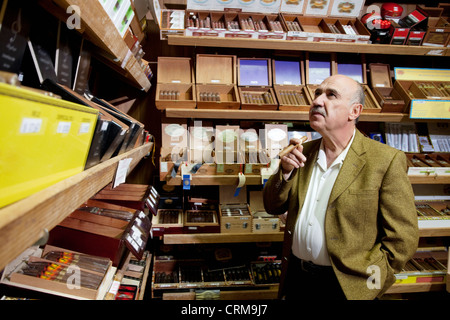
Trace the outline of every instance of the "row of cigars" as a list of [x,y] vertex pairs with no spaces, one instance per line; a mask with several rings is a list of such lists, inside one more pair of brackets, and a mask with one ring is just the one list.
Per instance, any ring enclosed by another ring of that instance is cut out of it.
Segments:
[[408,113],[413,99],[447,101],[450,96],[450,85],[449,81],[431,80],[393,80],[390,64],[372,63],[367,68],[364,55],[327,53],[307,53],[303,56],[276,56],[269,58],[252,58],[227,55],[197,54],[195,61],[187,57],[158,57],[158,71],[155,104],[158,109],[163,110],[169,108],[255,110],[308,111],[315,94],[316,87],[327,77],[337,74],[347,75],[363,85],[365,97],[364,113],[392,112]]

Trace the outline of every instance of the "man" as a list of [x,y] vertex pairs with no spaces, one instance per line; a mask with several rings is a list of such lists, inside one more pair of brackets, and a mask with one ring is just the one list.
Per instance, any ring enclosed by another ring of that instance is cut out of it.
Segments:
[[[394,274],[399,272],[416,251],[418,242],[418,225],[412,188],[406,173],[406,158],[403,152],[366,137],[356,129],[356,122],[363,109],[364,92],[359,83],[344,75],[336,75],[328,78],[316,89],[309,115],[310,126],[321,134],[322,138],[298,146],[280,160],[280,170],[269,179],[264,188],[264,204],[267,212],[278,215],[287,212],[287,216],[283,255],[282,279],[280,285],[280,296],[289,299],[303,298],[320,299],[374,299],[381,296],[395,281]],[[298,144],[297,140],[293,139],[290,144]]]

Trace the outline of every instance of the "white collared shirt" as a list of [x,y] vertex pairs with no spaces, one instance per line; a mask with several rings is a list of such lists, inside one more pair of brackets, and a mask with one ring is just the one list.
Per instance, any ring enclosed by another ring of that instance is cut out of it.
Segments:
[[292,251],[295,256],[301,259],[313,262],[318,265],[324,265],[329,266],[331,265],[326,245],[325,230],[325,217],[330,195],[335,182],[344,160],[353,141],[355,134],[354,132],[352,138],[348,145],[334,161],[328,169],[327,166],[326,156],[322,140],[317,160],[314,165],[311,178],[303,207],[300,210],[293,236]]

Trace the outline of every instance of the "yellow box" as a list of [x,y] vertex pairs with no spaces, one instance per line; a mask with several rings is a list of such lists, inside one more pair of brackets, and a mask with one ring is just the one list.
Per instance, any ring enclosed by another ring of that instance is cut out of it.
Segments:
[[59,181],[83,171],[89,151],[99,112],[94,109],[72,103],[6,84],[0,82],[0,203],[1,207],[26,197]]

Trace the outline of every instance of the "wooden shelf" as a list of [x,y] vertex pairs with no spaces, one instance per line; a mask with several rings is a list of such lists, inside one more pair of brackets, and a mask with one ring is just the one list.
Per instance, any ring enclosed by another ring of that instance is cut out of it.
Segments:
[[440,291],[444,291],[445,289],[446,284],[444,283],[413,283],[409,284],[395,284],[389,288],[386,292],[386,294],[407,293],[427,292]]
[[151,86],[150,82],[143,70],[118,32],[114,24],[108,16],[99,1],[69,0],[39,0],[39,4],[62,21],[66,21],[70,15],[66,13],[66,9],[70,6],[78,6],[80,9],[81,27],[78,31],[91,42],[111,56],[111,61],[116,65],[117,69],[122,71],[126,77],[132,81],[137,86],[148,92]]
[[359,44],[349,43],[327,42],[295,41],[282,40],[260,39],[226,38],[194,36],[168,35],[168,45],[193,46],[214,47],[237,48],[265,49],[274,50],[310,51],[315,52],[345,52],[375,54],[398,55],[436,56],[450,56],[449,48],[444,47],[411,46],[401,45],[371,44]]
[[254,242],[282,242],[284,238],[284,232],[278,232],[276,233],[260,233],[262,234],[254,233],[234,233],[236,234],[228,233],[216,233],[194,234],[167,234],[163,236],[164,244],[201,244],[224,243],[231,243]]
[[26,198],[0,209],[0,242],[1,246],[0,255],[0,271],[19,254],[39,240],[43,235],[44,230],[50,230],[77,208],[112,181],[119,161],[124,159],[131,158],[130,171],[136,166],[138,162],[152,150],[153,143],[148,143],[125,153],[57,183]]
[[442,176],[436,175],[420,176],[410,175],[409,178],[411,182],[411,184],[450,184],[450,176]]
[[[309,121],[309,115],[307,111],[278,111],[256,110],[232,110],[210,109],[195,109],[173,108],[166,108],[165,113],[166,117],[171,118],[221,119],[263,120],[274,120],[297,121]],[[411,120],[408,114],[396,113],[363,113],[360,117],[359,121],[370,122],[418,122],[418,119]]]

